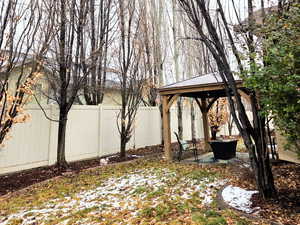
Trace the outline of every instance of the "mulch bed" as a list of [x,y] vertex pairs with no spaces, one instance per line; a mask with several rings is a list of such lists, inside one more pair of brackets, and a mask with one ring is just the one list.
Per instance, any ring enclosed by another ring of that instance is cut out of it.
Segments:
[[259,206],[262,209],[260,215],[264,218],[275,220],[283,224],[288,225],[300,225],[300,165],[291,163],[283,163],[279,165],[273,166],[273,171],[275,182],[277,188],[278,194],[278,199],[269,201],[265,201],[258,195],[253,195],[252,199],[253,203],[253,207]]
[[[259,217],[267,221],[273,221],[269,224],[300,225],[300,165],[286,162],[282,162],[278,164],[273,164],[272,168],[274,177],[275,184],[278,192],[278,199],[271,200],[267,201],[263,200],[259,194],[254,194],[251,199],[253,208],[260,207],[259,213],[254,213]],[[256,189],[255,179],[253,173],[247,168],[242,168],[236,164],[236,168],[233,164],[231,170],[233,178],[232,181],[232,185],[240,187],[245,189],[254,190]]]

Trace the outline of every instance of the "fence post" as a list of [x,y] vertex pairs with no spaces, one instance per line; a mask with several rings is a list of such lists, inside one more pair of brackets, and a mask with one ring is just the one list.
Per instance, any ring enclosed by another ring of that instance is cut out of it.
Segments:
[[97,105],[99,106],[98,111],[98,157],[101,157],[103,152],[102,149],[103,143],[102,132],[103,128],[102,130],[103,125],[102,121],[103,115],[103,109],[102,104]]

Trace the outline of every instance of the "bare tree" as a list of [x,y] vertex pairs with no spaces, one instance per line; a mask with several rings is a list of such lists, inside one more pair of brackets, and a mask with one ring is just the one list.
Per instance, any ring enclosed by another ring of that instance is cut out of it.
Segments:
[[[165,24],[164,22],[163,24],[165,13],[164,9],[166,8],[164,0],[155,0],[146,2],[142,0],[138,1],[146,6],[142,9],[141,28],[141,35],[143,40],[144,52],[144,56],[142,62],[144,64],[145,72],[147,79],[144,90],[143,101],[144,104],[150,106],[159,106],[162,117],[162,106],[159,102],[158,87],[163,86],[165,79],[164,74],[165,76],[164,70],[165,50],[167,47],[163,40],[164,38],[163,32]],[[161,132],[163,128],[161,125]]]
[[61,0],[55,2],[55,9],[56,15],[52,18],[58,30],[55,34],[55,38],[51,43],[51,53],[47,60],[47,66],[51,71],[48,75],[48,79],[51,90],[51,98],[57,103],[59,108],[58,127],[57,163],[57,166],[62,169],[66,168],[68,165],[65,156],[65,142],[68,114],[77,97],[78,97],[79,90],[83,88],[85,80],[89,73],[89,69],[86,67],[89,58],[87,54],[91,55],[97,53],[91,51],[87,52],[85,48],[85,35],[87,27],[87,21],[89,10],[89,1],[81,0]]
[[154,77],[158,77],[158,86],[162,86],[164,83],[164,77],[163,71],[164,57],[163,55],[164,47],[162,44],[162,36],[163,22],[164,16],[163,18],[164,13],[165,3],[163,0],[157,0],[155,1],[150,1],[152,6],[150,10],[151,12],[152,30],[153,36],[152,34],[152,39],[153,45],[152,43],[153,57],[153,71]]
[[[47,20],[43,11],[48,8],[50,16],[53,12],[50,6],[39,1],[35,0],[26,1],[26,2],[15,0],[8,0],[0,2],[0,74],[1,72],[0,89],[0,143],[2,143],[13,124],[26,120],[26,115],[22,114],[24,106],[27,102],[28,98],[32,96],[34,87],[40,75],[41,68],[43,64],[43,59],[47,51],[52,35],[53,24],[51,20]],[[14,72],[17,77],[16,85],[12,77]],[[40,41],[35,41],[38,36]],[[41,27],[43,23],[43,29]]]
[[140,15],[141,16],[140,21],[140,33],[141,39],[143,43],[144,52],[141,63],[147,80],[144,94],[143,103],[148,106],[158,106],[158,99],[159,95],[157,90],[160,85],[163,85],[163,58],[162,54],[163,49],[161,36],[162,38],[163,11],[164,7],[161,0],[157,0],[146,2],[139,0],[139,4],[144,4],[144,7],[139,10],[141,10]]
[[[155,61],[155,56],[156,48],[159,48],[159,43],[156,42],[156,28],[154,24],[156,19],[151,16],[151,11],[152,9],[156,10],[154,5],[154,8],[150,7],[150,10],[147,2],[145,5],[143,1],[144,7],[140,8],[139,17],[140,22],[139,33],[141,43],[144,43],[139,47],[143,47],[143,52],[140,64],[140,66],[143,71],[144,76],[147,80],[144,87],[143,101],[144,105],[149,106],[156,106],[158,102],[156,102],[158,94],[157,89],[159,76],[157,71],[157,67]],[[149,6],[153,6],[154,0]],[[139,0],[139,5],[142,1]]]
[[[185,43],[182,49],[184,52],[185,71],[187,72],[187,77],[191,78],[194,76],[198,76],[208,74],[216,71],[216,67],[213,61],[214,60],[210,60],[211,56],[210,52],[208,50],[205,45],[198,41],[197,34],[194,28],[188,25],[186,21],[186,17],[181,14],[181,19],[185,25],[184,28],[184,36],[179,39],[181,41]],[[194,99],[190,99],[191,125],[191,129],[192,139],[196,139],[195,109],[194,106]]]
[[109,49],[107,49],[111,46],[113,39],[113,34],[115,22],[114,21],[115,10],[114,7],[113,0],[101,0],[97,5],[95,0],[89,0],[90,8],[88,18],[88,35],[86,35],[84,41],[87,48],[91,48],[92,55],[91,55],[89,60],[84,63],[83,67],[84,73],[87,73],[87,70],[89,70],[88,74],[85,79],[84,94],[85,100],[88,105],[97,105],[102,103],[104,96],[104,92],[106,80]]
[[[243,138],[245,144],[249,152],[251,162],[254,172],[258,188],[261,194],[265,198],[271,198],[277,196],[269,160],[269,156],[266,143],[264,124],[264,119],[259,112],[260,106],[257,100],[254,90],[248,90],[251,101],[253,112],[253,126],[251,124],[241,99],[241,96],[236,86],[234,76],[230,65],[226,56],[226,48],[223,42],[224,38],[217,27],[213,23],[211,12],[209,6],[205,0],[178,0],[181,6],[192,24],[197,31],[200,40],[204,43],[211,53],[218,67],[219,72],[222,79],[230,106],[230,110],[234,120]],[[238,64],[240,73],[245,73],[237,47],[234,41],[232,30],[230,29],[226,19],[221,1],[217,0],[218,9],[218,13],[220,17],[221,24],[224,30],[234,56]],[[235,99],[236,106],[234,103]],[[251,33],[249,37],[251,38]]]
[[[179,43],[178,37],[180,36],[181,32],[182,24],[178,12],[177,8],[178,8],[176,0],[172,0],[172,13],[171,11],[172,18],[171,22],[172,30],[172,43],[173,47],[172,51],[173,55],[174,69],[175,78],[176,82],[178,82],[183,79],[183,73],[180,72],[180,61],[179,48],[182,46],[179,46],[180,41]],[[177,130],[178,128],[178,134],[180,139],[183,139],[183,134],[182,107],[183,109],[182,103],[182,99],[180,96],[177,101],[177,115],[178,125]]]
[[118,49],[118,65],[120,73],[119,74],[121,90],[122,103],[120,112],[118,116],[119,119],[118,126],[121,141],[120,146],[120,157],[126,157],[126,145],[129,141],[131,137],[137,111],[142,101],[143,87],[145,82],[145,78],[140,67],[143,51],[143,49],[140,32],[140,22],[141,18],[138,13],[138,5],[136,0],[127,0],[129,1],[118,0],[119,14],[119,29],[120,39]]

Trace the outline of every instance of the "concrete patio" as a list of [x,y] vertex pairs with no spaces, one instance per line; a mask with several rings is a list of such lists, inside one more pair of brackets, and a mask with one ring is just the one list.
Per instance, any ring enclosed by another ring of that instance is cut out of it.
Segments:
[[244,164],[246,168],[247,167],[250,166],[249,163],[249,157],[248,153],[244,152],[238,152],[236,153],[236,157],[228,160],[219,160],[221,159],[216,160],[214,159],[213,152],[209,152],[198,156],[199,159],[196,162],[194,157],[192,157],[188,158],[181,161],[182,163],[193,164],[204,164],[202,165],[209,164],[226,164],[237,163]]

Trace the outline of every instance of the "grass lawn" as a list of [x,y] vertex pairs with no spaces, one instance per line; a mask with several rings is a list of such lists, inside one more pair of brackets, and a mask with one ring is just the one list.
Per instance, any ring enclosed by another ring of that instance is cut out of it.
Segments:
[[32,186],[25,191],[17,192],[5,199],[0,197],[0,225],[11,224],[200,224],[213,225],[234,224],[241,225],[252,224],[252,222],[229,210],[219,210],[215,200],[217,190],[229,181],[222,165],[212,168],[172,163],[150,160],[141,160],[135,162],[117,165],[110,165],[85,171],[78,174],[71,174]]

